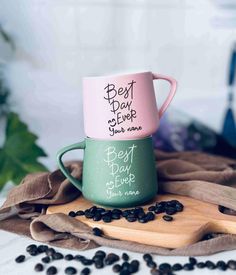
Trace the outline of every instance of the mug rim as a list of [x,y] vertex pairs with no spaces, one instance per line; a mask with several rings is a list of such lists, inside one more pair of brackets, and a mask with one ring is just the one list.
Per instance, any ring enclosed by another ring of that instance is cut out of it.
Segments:
[[103,76],[105,75],[97,76],[86,76],[82,78],[83,80],[94,79],[101,79],[112,78],[116,78],[127,77],[133,75],[131,76],[136,75],[134,76],[138,75],[147,74],[152,74],[152,72],[150,71],[146,71],[142,72],[133,73],[117,74],[109,75]]
[[85,138],[86,142],[87,140],[90,141],[106,142],[130,142],[141,141],[141,140],[143,141],[148,139],[152,139],[152,135],[147,136],[142,138],[128,139],[111,139],[95,138],[86,136]]

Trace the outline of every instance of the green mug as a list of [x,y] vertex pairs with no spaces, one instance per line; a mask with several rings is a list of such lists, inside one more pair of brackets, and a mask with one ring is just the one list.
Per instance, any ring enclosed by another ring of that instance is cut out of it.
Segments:
[[[63,173],[82,193],[85,198],[96,204],[113,207],[127,207],[139,205],[153,198],[157,192],[157,178],[152,141],[151,137],[133,140],[102,140],[87,138],[83,141],[66,147],[60,150],[57,155],[57,161],[60,168]],[[73,177],[63,163],[62,158],[65,153],[75,149],[80,149],[84,150],[83,172],[82,181]]]

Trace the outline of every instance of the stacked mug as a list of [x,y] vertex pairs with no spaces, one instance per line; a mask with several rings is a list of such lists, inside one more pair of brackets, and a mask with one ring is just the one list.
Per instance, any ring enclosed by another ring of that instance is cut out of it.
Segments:
[[[83,79],[83,96],[84,118],[85,131],[87,138],[81,142],[66,147],[60,150],[57,155],[58,164],[61,170],[68,179],[82,192],[84,197],[96,204],[115,207],[127,207],[139,205],[153,198],[157,192],[157,179],[153,147],[151,135],[158,129],[160,119],[170,103],[175,94],[177,83],[173,78],[149,72],[114,76],[96,77],[87,77]],[[62,157],[65,153],[75,149],[79,149],[84,150],[83,172],[82,179],[80,180],[72,176],[62,161]],[[153,82],[158,79],[167,80],[170,84],[170,91],[166,99],[158,112]]]

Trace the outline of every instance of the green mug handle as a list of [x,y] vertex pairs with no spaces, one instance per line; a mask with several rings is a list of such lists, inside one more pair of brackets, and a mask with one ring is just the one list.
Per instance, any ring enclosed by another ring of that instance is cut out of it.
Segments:
[[70,182],[82,192],[82,181],[77,179],[70,174],[68,170],[64,165],[64,164],[62,160],[63,155],[67,152],[72,150],[79,149],[85,149],[86,145],[85,139],[84,141],[83,141],[79,143],[73,144],[69,146],[65,147],[58,151],[57,156],[57,162],[59,166],[59,167],[62,172],[70,181]]

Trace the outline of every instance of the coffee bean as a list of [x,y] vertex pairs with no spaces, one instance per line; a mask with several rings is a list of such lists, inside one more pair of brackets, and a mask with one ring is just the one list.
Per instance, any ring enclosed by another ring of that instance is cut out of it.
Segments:
[[121,268],[122,266],[122,270],[129,270],[129,268],[130,264],[127,262],[123,262]]
[[152,205],[153,206],[148,207],[148,210],[151,211],[155,211],[156,207]]
[[147,253],[143,255],[143,258],[145,262],[150,261],[152,261],[152,255],[148,253]]
[[163,220],[168,221],[168,222],[173,221],[173,217],[171,216],[165,215],[161,218],[163,218]]
[[87,268],[82,269],[80,275],[89,275],[91,271],[90,269],[86,267]]
[[28,252],[31,256],[37,256],[39,254],[37,248],[34,250],[32,250]]
[[216,268],[223,271],[227,270],[228,266],[227,268],[227,264],[223,261],[218,261],[216,264]]
[[95,256],[101,256],[99,257],[105,258],[106,257],[106,253],[103,251],[102,250],[98,250],[97,252],[96,250]]
[[45,256],[47,257],[44,257],[40,260],[44,263],[49,263],[51,260],[49,256]]
[[37,250],[37,246],[34,244],[32,244],[26,247],[26,251],[29,252],[33,250]]
[[177,211],[176,210],[174,207],[169,207],[165,209],[166,214],[168,215],[172,215],[176,214]]
[[71,217],[76,217],[76,213],[73,211],[71,211],[67,214]]
[[112,213],[111,210],[105,210],[102,214],[102,216],[107,216],[111,217]]
[[51,256],[55,253],[56,253],[55,249],[51,248],[49,248],[49,250],[48,248],[46,252],[45,252],[47,256]]
[[80,210],[76,212],[76,216],[83,216],[84,215],[84,211]]
[[129,257],[127,253],[122,253],[122,254],[121,258],[125,261],[128,261],[129,259]]
[[147,216],[146,218],[146,214],[143,218],[139,218],[138,221],[138,222],[143,223],[147,223],[148,221]]
[[130,211],[128,210],[124,210],[122,214],[123,217],[127,217],[130,213]]
[[99,221],[103,218],[102,217],[100,213],[95,213],[93,217],[93,220],[95,221]]
[[108,223],[110,223],[112,220],[110,216],[103,216],[102,218],[103,222]]
[[96,213],[100,213],[101,214],[105,212],[106,210],[104,208],[98,207],[96,211]]
[[146,215],[148,221],[151,221],[155,219],[155,215],[151,212],[148,212]]
[[40,272],[43,271],[44,268],[42,264],[40,263],[39,263],[35,265],[34,269],[36,272]]
[[167,263],[163,263],[159,265],[159,270],[162,271],[166,272],[167,271],[171,271],[171,265]]
[[16,264],[17,263],[21,263],[25,261],[25,256],[24,255],[20,255],[16,258],[15,259]]
[[138,268],[140,264],[138,260],[132,260],[130,264],[130,265],[134,266]]
[[172,267],[172,271],[179,271],[183,269],[182,265],[178,263],[174,264]]
[[188,263],[187,263],[183,265],[183,270],[190,271],[194,269],[194,266],[192,264]]
[[51,266],[47,269],[46,274],[48,275],[52,275],[57,274],[57,268],[55,266]]
[[236,270],[236,261],[234,260],[229,260],[227,263],[228,268],[232,270]]
[[92,207],[88,209],[90,213],[94,213],[94,215],[97,209],[97,207],[96,206],[92,206]]
[[121,215],[117,213],[112,213],[112,214],[111,218],[115,220],[119,220],[121,217]]
[[207,268],[211,270],[212,270],[216,268],[215,264],[211,261],[206,261],[206,263],[205,263]]
[[90,212],[89,210],[85,210],[85,217],[89,219],[92,219],[94,217],[94,213]]
[[145,212],[140,212],[139,214],[138,212],[137,218],[140,219],[145,219],[146,217],[146,216]]
[[95,236],[102,236],[103,234],[102,230],[96,227],[95,226],[92,230],[92,231]]
[[113,272],[118,273],[120,272],[122,268],[119,264],[115,264],[112,268]]
[[199,262],[195,265],[200,269],[207,267],[206,266],[204,262]]
[[197,263],[197,262],[196,258],[192,257],[189,257],[189,263],[193,265],[196,265]]
[[46,252],[48,250],[48,246],[46,245],[40,245],[37,247],[37,251],[39,254],[42,253]]
[[94,264],[97,269],[100,269],[104,267],[103,259],[101,260],[94,261],[96,262]]
[[184,208],[183,204],[179,202],[177,203],[176,204],[175,208],[177,212],[182,212]]
[[77,269],[73,267],[67,267],[65,270],[65,274],[67,274],[72,275],[77,273]]
[[113,253],[109,253],[106,257],[104,261],[105,264],[107,265],[111,265],[120,259],[119,256]]
[[132,265],[130,262],[128,270],[132,275],[132,273],[136,273],[138,271],[139,267],[139,266]]
[[64,258],[63,254],[59,252],[55,252],[52,256],[52,259],[55,260],[60,260]]
[[133,215],[135,214],[129,214],[126,218],[127,221],[129,222],[133,222],[137,221],[137,218]]
[[113,209],[112,212],[112,214],[115,214],[122,215],[122,210],[118,209]]
[[65,255],[64,259],[68,261],[70,261],[74,259],[73,255],[69,254]]
[[81,262],[84,258],[85,260],[85,257],[81,255],[75,255],[74,258],[74,260]]
[[147,261],[146,263],[148,267],[152,268],[156,268],[157,266],[157,264],[153,261]]
[[92,265],[93,264],[93,260],[91,259],[83,258],[85,259],[81,259],[81,263],[86,266],[88,265]]

